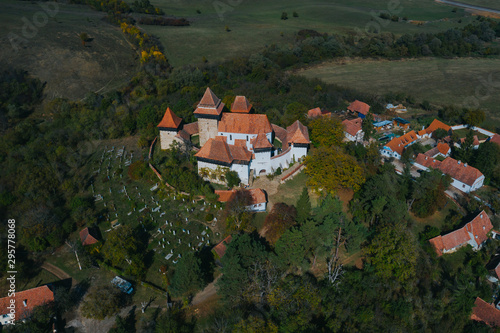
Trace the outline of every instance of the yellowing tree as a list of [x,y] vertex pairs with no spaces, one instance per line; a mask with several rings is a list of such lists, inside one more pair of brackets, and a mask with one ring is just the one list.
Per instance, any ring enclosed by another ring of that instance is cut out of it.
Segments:
[[329,147],[320,146],[319,148],[314,150],[306,157],[305,162],[306,167],[305,172],[309,177],[308,184],[316,191],[326,191],[333,194],[340,188],[350,188],[357,192],[365,180],[362,170],[355,158],[342,152],[340,148],[335,146]]
[[309,127],[311,131],[310,136],[312,142],[315,147],[321,147],[319,146],[329,147],[333,145],[340,146],[344,137],[344,129],[343,125],[338,118],[332,117],[328,118],[324,117],[319,117],[311,122],[308,127]]

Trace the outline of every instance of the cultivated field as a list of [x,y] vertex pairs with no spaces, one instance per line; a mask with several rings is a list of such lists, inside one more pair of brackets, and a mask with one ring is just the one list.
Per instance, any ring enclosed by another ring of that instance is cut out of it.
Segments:
[[[334,2],[327,0],[300,1],[296,0],[277,0],[269,1],[259,0],[247,1],[155,0],[150,1],[163,9],[167,15],[174,15],[187,18],[192,22],[190,27],[176,27],[140,26],[146,31],[159,37],[165,47],[167,56],[171,64],[175,66],[200,63],[205,56],[210,62],[253,53],[268,45],[284,42],[292,42],[296,32],[302,29],[313,29],[321,32],[346,34],[358,29],[364,32],[367,25],[380,24],[380,32],[391,32],[396,34],[440,31],[453,27],[462,26],[474,19],[460,9],[455,13],[452,12],[453,7],[436,3],[432,0],[413,1],[409,0],[400,0],[398,5],[389,12],[411,20],[422,21],[423,25],[417,25],[403,21],[397,22],[378,19],[379,10],[388,10],[388,0],[338,0]],[[282,12],[287,12],[288,20],[280,20]],[[295,10],[299,16],[292,17]],[[231,32],[225,32],[226,25]]]
[[[103,21],[104,13],[94,11],[85,6],[48,2],[35,2],[4,0],[0,2],[0,64],[23,69],[47,83],[45,91],[48,98],[59,97],[67,97],[73,99],[81,99],[89,92],[105,92],[116,88],[128,81],[138,68],[138,61],[134,59],[136,55],[118,27],[113,26]],[[87,33],[90,41],[84,47],[80,38],[80,33]],[[49,7],[49,12],[42,9],[41,4]]]
[[420,59],[397,61],[354,60],[346,62],[328,62],[297,72],[309,78],[318,78],[327,82],[352,87],[369,93],[382,94],[390,92],[402,92],[412,95],[419,101],[427,100],[434,104],[451,104],[472,107],[479,107],[487,111],[487,125],[500,126],[500,78],[500,59],[496,58],[488,59],[478,59],[462,58],[460,59]]
[[489,8],[496,9],[500,9],[500,2],[497,0],[462,0],[458,1],[461,2],[465,4],[475,5],[484,7]]

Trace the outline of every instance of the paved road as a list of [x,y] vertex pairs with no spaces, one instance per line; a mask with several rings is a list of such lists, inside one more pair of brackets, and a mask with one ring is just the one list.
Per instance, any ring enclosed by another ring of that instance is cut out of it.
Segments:
[[472,5],[460,2],[445,0],[435,0],[436,2],[443,3],[460,7],[488,12],[498,14],[500,14],[500,10]]

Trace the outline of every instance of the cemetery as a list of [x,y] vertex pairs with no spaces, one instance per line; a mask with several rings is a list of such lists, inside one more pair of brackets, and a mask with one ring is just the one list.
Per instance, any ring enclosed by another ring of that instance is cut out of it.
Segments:
[[205,248],[210,249],[222,239],[217,222],[222,212],[223,204],[217,201],[209,202],[202,197],[198,197],[178,192],[164,185],[160,181],[143,160],[143,156],[124,147],[104,146],[93,154],[88,164],[91,176],[88,191],[93,195],[96,211],[100,212],[97,223],[105,242],[107,233],[126,224],[133,228],[140,226],[150,235],[148,249],[153,251],[154,258],[151,266],[148,270],[145,280],[163,288],[164,274],[169,274],[181,257],[188,252],[198,252]]

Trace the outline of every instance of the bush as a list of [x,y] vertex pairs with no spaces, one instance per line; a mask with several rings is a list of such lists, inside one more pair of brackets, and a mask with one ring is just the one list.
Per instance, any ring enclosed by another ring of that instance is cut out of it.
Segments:
[[210,222],[213,221],[214,217],[214,215],[210,213],[205,216],[205,220],[206,222]]
[[299,16],[297,12],[295,10],[293,13],[293,17],[295,17],[295,18]]
[[282,20],[287,20],[288,18],[288,16],[286,12],[282,12],[281,19]]

